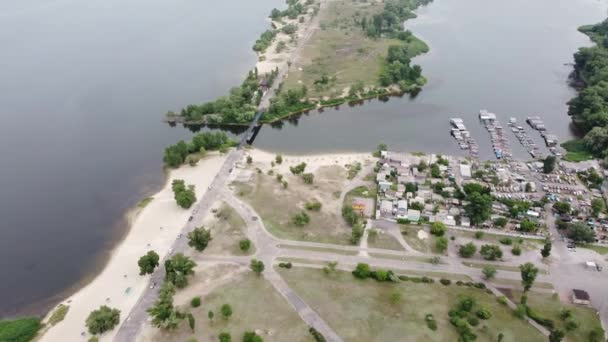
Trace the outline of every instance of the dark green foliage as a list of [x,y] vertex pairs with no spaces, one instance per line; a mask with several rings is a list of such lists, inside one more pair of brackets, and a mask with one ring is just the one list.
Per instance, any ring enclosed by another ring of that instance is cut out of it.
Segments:
[[562,201],[558,201],[554,203],[552,208],[558,213],[561,214],[566,214],[570,213],[571,209],[570,203]]
[[552,155],[548,155],[543,162],[543,172],[546,174],[550,173],[555,169],[556,161],[556,157]]
[[433,331],[436,331],[438,327],[437,324],[437,323],[432,314],[426,314],[425,317],[425,321],[427,325],[428,328]]
[[196,267],[196,263],[191,259],[181,253],[178,253],[165,261],[165,269],[166,273],[165,278],[166,281],[171,283],[178,288],[184,288],[188,283],[187,276],[194,274],[194,267]]
[[308,184],[312,184],[314,180],[314,175],[311,173],[304,173],[306,174],[302,174],[302,178],[305,183]]
[[226,332],[221,332],[218,337],[220,342],[232,342],[231,336],[230,334]]
[[564,332],[558,329],[551,331],[549,337],[549,342],[558,342],[562,341],[565,336]]
[[310,217],[305,211],[301,211],[301,212],[297,214],[292,217],[292,223],[297,226],[300,227],[307,225],[310,221]]
[[517,256],[521,255],[521,247],[519,245],[515,245],[512,249],[511,251],[513,255]]
[[443,223],[439,222],[434,222],[431,226],[430,233],[436,236],[443,236],[447,230],[446,226]]
[[412,66],[410,65],[411,59],[406,46],[396,45],[390,45],[379,79],[381,86],[387,86],[395,84],[399,84],[400,88],[404,91],[408,90],[408,87],[412,85],[422,85],[421,77],[422,71],[421,67],[417,65]]
[[196,331],[195,330],[195,319],[191,312],[187,314],[188,322],[189,326],[192,332]]
[[446,251],[448,247],[448,240],[445,236],[441,236],[436,239],[435,246],[438,252],[442,253]]
[[310,211],[318,211],[321,209],[322,205],[320,202],[315,200],[315,201],[308,202],[305,204],[305,208]]
[[364,263],[358,263],[356,267],[352,272],[352,274],[356,277],[360,279],[365,279],[369,277],[371,273],[371,270],[368,264]]
[[257,52],[264,52],[272,43],[277,34],[275,30],[267,30],[261,34],[259,39],[257,40],[256,41],[253,47],[253,50]]
[[345,205],[342,209],[342,215],[347,224],[352,227],[352,226],[356,225],[359,221],[360,216],[359,215],[353,208],[353,207],[349,205]]
[[191,207],[196,201],[196,197],[193,184],[186,187],[184,180],[176,179],[172,183],[172,189],[174,193],[174,197],[176,201],[179,206],[186,209]]
[[475,313],[477,317],[481,319],[486,320],[491,318],[491,314],[490,311],[484,308],[480,308]]
[[264,271],[265,267],[264,263],[260,260],[254,259],[252,259],[250,263],[250,269],[255,273],[258,275],[259,275]]
[[25,318],[21,318],[12,320],[4,320],[0,321],[0,341],[21,342],[27,342],[32,340],[41,327],[40,319],[33,317],[29,317]]
[[548,239],[541,250],[541,254],[543,258],[545,258],[549,257],[551,252],[552,244],[549,239]]
[[89,332],[94,335],[101,334],[105,332],[113,329],[120,321],[120,310],[111,308],[107,306],[103,305],[98,309],[93,311],[89,314],[86,320],[86,325]]
[[539,270],[538,269],[535,265],[529,262],[519,266],[522,280],[522,284],[524,288],[524,291],[528,291],[532,286],[535,280]]
[[469,258],[473,256],[477,250],[477,247],[472,243],[470,242],[466,244],[461,246],[459,249],[459,253],[461,257],[465,258]]
[[154,305],[147,310],[152,318],[152,324],[156,327],[162,328],[168,330],[172,330],[176,328],[184,317],[183,314],[176,310],[173,305],[173,296],[175,293],[175,286],[169,282],[165,282],[159,291],[159,295]]
[[148,251],[147,253],[138,260],[138,265],[140,269],[140,275],[150,274],[153,273],[154,269],[159,265],[159,256],[156,252],[152,251]]
[[307,165],[305,162],[303,162],[295,166],[290,167],[291,174],[298,175],[303,173]]
[[480,250],[480,254],[484,257],[484,259],[493,261],[494,260],[501,259],[503,254],[502,251],[499,246],[495,245],[483,245]]
[[527,219],[525,219],[520,222],[520,230],[524,232],[532,232],[536,231],[538,227],[538,223],[531,221]]
[[196,134],[189,143],[180,140],[177,144],[168,146],[165,150],[163,160],[167,166],[173,167],[177,167],[184,163],[187,156],[191,153],[198,153],[202,148],[207,151],[212,150],[217,150],[224,146],[230,146],[236,143],[228,137],[224,132],[203,132],[202,133]]
[[245,342],[263,342],[263,338],[258,335],[254,332],[250,331],[244,333],[242,341]]
[[441,280],[440,278],[440,283],[443,285],[447,286],[451,284],[451,280],[442,278]]
[[201,304],[201,297],[199,296],[193,297],[190,303],[193,308],[196,308],[200,306]]
[[288,262],[284,263],[282,262],[277,265],[281,268],[290,269],[292,268],[292,263],[290,262]]
[[239,247],[241,251],[245,251],[244,252],[249,250],[251,246],[251,241],[248,239],[243,239],[239,241]]
[[313,327],[309,327],[309,332],[313,337],[316,342],[326,342],[326,340],[323,335],[319,332]]
[[570,238],[576,242],[595,242],[595,233],[590,227],[583,223],[578,223],[570,224],[567,230],[569,238]]
[[228,304],[223,304],[220,309],[221,314],[224,319],[227,319],[231,317],[233,312],[233,311],[230,305]]
[[198,227],[200,228],[196,228],[187,234],[188,240],[188,245],[196,250],[200,252],[204,250],[208,245],[208,244],[212,239],[211,235],[209,230],[208,230],[203,227]]
[[501,244],[508,245],[512,245],[513,241],[511,238],[507,237],[502,237],[504,238],[500,238],[499,241]]

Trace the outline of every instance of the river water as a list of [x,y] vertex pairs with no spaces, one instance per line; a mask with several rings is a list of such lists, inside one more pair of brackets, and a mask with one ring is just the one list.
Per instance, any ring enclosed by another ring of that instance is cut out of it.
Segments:
[[[163,147],[192,134],[179,127],[171,128],[159,122],[164,112],[191,103],[212,99],[239,82],[256,60],[250,48],[257,36],[268,26],[264,18],[271,8],[281,6],[282,0],[182,0],[178,1],[146,0],[24,0],[0,2],[0,101],[3,113],[0,128],[0,267],[4,273],[0,285],[0,316],[42,312],[96,268],[126,230],[120,219],[125,211],[146,194],[158,189],[163,181],[161,160]],[[541,115],[551,131],[563,139],[571,136],[565,103],[574,93],[566,84],[573,52],[590,41],[575,30],[580,25],[601,21],[606,13],[606,3],[593,0],[459,0],[438,0],[419,11],[419,18],[407,22],[407,27],[428,42],[432,52],[416,59],[430,82],[416,98],[392,98],[386,103],[375,100],[363,106],[316,111],[284,123],[281,128],[263,127],[255,143],[258,147],[284,153],[313,153],[333,151],[369,151],[382,141],[397,149],[450,153],[460,152],[449,135],[449,117],[462,116],[480,145],[482,152],[489,153],[487,134],[477,122],[477,111],[483,107],[496,112],[505,123],[509,116]]]

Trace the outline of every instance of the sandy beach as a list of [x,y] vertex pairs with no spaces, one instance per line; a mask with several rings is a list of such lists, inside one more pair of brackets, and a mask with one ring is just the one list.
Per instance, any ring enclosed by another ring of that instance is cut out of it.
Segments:
[[[296,155],[282,155],[283,161],[280,165],[276,165],[272,168],[278,173],[288,173],[290,172],[289,168],[303,162],[307,164],[306,168],[306,172],[315,172],[319,167],[335,165],[343,166],[357,162],[364,164],[376,160],[370,153],[328,153],[326,154]],[[275,157],[279,154],[257,149],[251,149],[244,154],[251,156],[254,162],[265,164],[270,170],[271,162],[275,161]]]
[[[41,341],[84,341],[90,337],[87,331],[84,338],[81,333],[86,332],[85,321],[90,312],[102,305],[106,305],[121,310],[121,325],[148,284],[149,276],[140,276],[137,260],[149,250],[155,250],[163,258],[168,252],[169,247],[175,239],[190,215],[190,210],[179,208],[175,202],[171,188],[172,179],[184,179],[186,183],[195,185],[197,198],[201,198],[214,177],[219,171],[226,157],[217,153],[210,153],[194,167],[186,165],[171,171],[167,182],[161,191],[154,195],[154,199],[144,208],[134,220],[129,232],[122,242],[116,247],[103,271],[93,279],[90,283],[61,302],[71,307],[64,320],[49,330],[42,336]],[[100,337],[100,341],[111,341],[118,330],[116,328]]]

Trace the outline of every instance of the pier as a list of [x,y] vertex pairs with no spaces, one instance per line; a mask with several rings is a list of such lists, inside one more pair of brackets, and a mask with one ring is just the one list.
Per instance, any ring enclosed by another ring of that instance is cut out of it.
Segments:
[[455,139],[458,143],[460,148],[464,150],[468,150],[470,156],[474,158],[478,158],[479,149],[476,141],[472,138],[470,133],[467,129],[462,118],[453,118],[449,120],[452,127],[451,134]]

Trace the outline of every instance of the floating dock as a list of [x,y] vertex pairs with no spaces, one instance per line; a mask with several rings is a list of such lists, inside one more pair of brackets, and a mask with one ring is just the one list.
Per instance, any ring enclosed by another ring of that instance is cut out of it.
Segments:
[[539,148],[529,136],[525,130],[523,126],[518,126],[516,118],[511,117],[509,121],[509,125],[512,131],[520,143],[532,157],[536,159],[536,158],[540,157],[540,153]]
[[464,123],[463,119],[459,118],[450,118],[451,130],[451,134],[455,139],[459,145],[460,148],[464,150],[468,150],[470,156],[474,158],[478,158],[478,146],[475,140],[471,136]]
[[482,123],[486,129],[489,133],[494,153],[497,159],[504,159],[508,161],[512,159],[512,154],[509,143],[508,138],[504,134],[503,128],[500,123],[497,119],[495,114],[490,112],[486,110],[480,110],[479,114],[479,118]]

